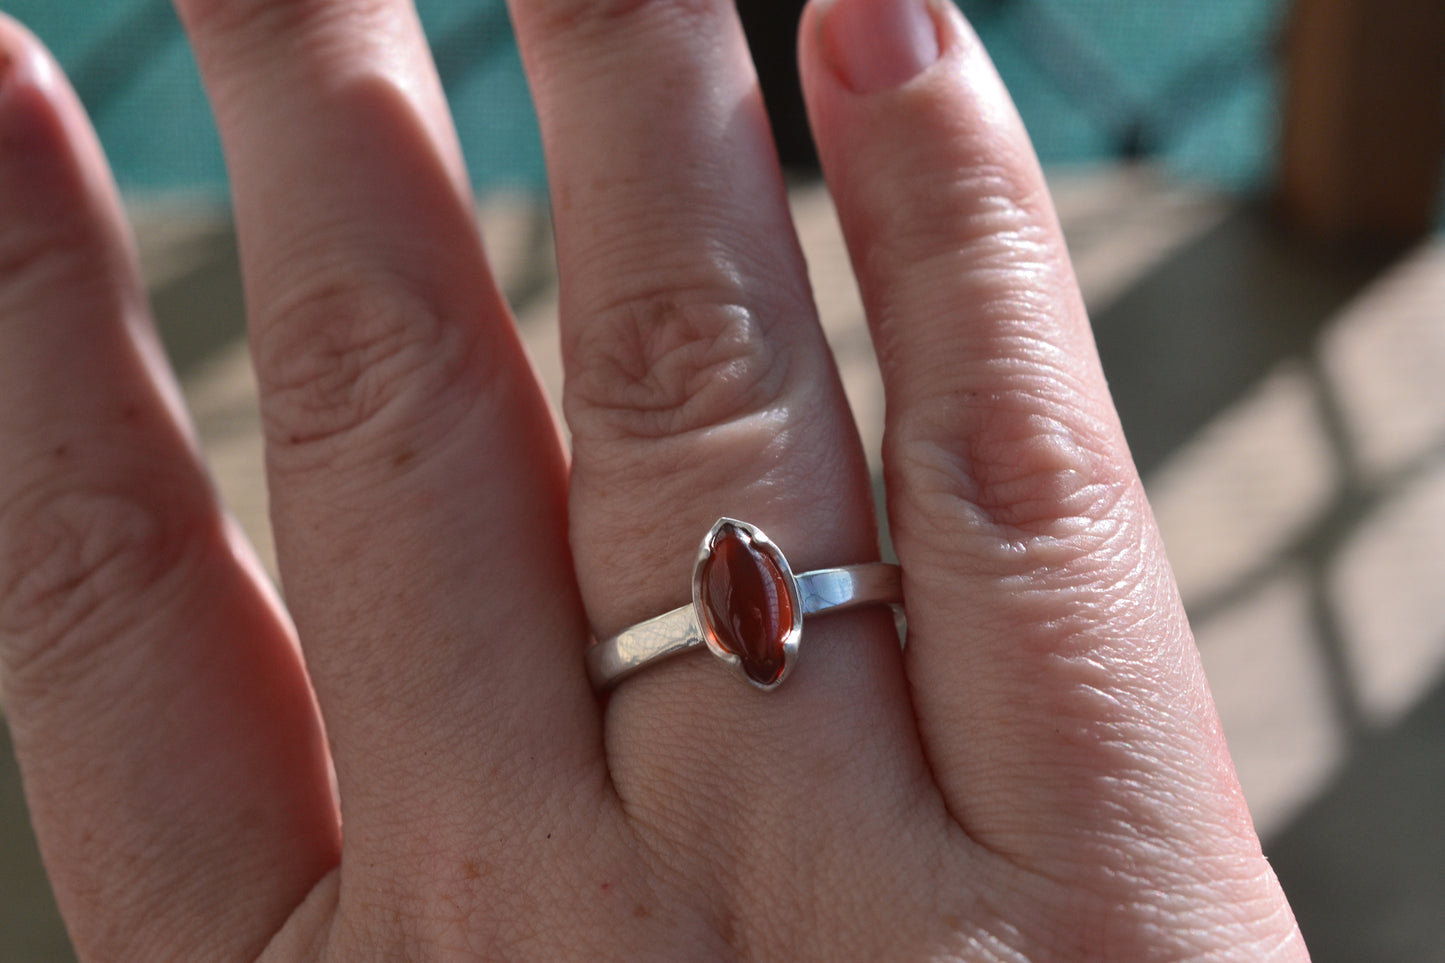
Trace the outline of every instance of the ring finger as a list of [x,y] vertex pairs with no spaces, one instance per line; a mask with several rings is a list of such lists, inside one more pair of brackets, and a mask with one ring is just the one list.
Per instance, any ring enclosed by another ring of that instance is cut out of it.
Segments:
[[[702,537],[721,515],[742,519],[763,528],[797,571],[876,560],[876,535],[866,462],[814,309],[746,44],[731,2],[550,0],[512,5],[546,144],[558,237],[567,418],[573,433],[572,541],[579,584],[595,635],[601,638],[689,601],[689,574]],[[854,820],[859,785],[922,786],[922,772],[891,618],[880,610],[808,620],[798,669],[777,692],[759,693],[707,657],[692,653],[657,664],[621,683],[609,706],[607,741],[613,779],[629,811],[673,842],[726,839],[732,861],[740,838],[775,850],[799,830],[776,816],[785,799],[807,793],[814,826],[823,827],[822,812]],[[678,795],[701,802],[677,807]]]

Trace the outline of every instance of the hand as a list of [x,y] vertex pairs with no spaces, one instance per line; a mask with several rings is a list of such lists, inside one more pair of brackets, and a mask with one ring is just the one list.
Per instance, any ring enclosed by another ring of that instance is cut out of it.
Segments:
[[419,28],[404,0],[180,0],[220,125],[232,175],[286,609],[275,599],[209,487],[151,328],[115,194],[75,98],[30,38],[8,21],[0,31],[0,637],[7,708],[46,862],[77,948],[92,960],[366,959],[903,961],[1305,959],[1304,947],[1249,821],[1164,555],[1108,395],[1045,186],[1021,126],[980,45],[951,6],[869,0],[815,3],[802,24],[802,63],[814,128],[863,292],[887,387],[887,508],[907,594],[907,649],[882,608],[810,619],[801,666],[776,693],[759,693],[696,652],[645,669],[600,702],[584,675],[585,644],[685,602],[695,546],[721,514],[761,525],[801,570],[877,557],[866,462],[816,319],[740,29],[724,0],[516,0],[513,13],[545,136],[557,229],[571,465],[486,264],[461,159]]

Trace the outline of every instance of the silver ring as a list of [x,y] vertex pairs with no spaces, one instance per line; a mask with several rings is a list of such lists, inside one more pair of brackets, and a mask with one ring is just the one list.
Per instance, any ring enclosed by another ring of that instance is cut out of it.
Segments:
[[901,571],[897,565],[874,563],[822,569],[794,575],[782,551],[757,527],[725,516],[715,523],[703,541],[693,569],[691,603],[631,627],[590,647],[586,656],[588,675],[598,691],[605,691],[633,673],[661,659],[704,646],[754,687],[770,691],[780,685],[796,664],[804,616],[833,612],[869,604],[902,604]]

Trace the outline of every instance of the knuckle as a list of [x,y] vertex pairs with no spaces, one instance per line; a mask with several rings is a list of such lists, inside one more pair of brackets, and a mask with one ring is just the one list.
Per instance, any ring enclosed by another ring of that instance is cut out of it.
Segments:
[[348,281],[320,280],[275,306],[261,322],[255,348],[266,436],[274,449],[309,449],[336,439],[354,440],[370,431],[382,434],[413,424],[418,412],[435,413],[447,408],[439,404],[468,368],[470,343],[461,325],[451,323],[422,298],[397,285],[358,285]]
[[963,537],[967,545],[1010,567],[1025,569],[1062,566],[1101,552],[1116,538],[1121,503],[1133,497],[1139,483],[1126,454],[1119,450],[1108,422],[1090,416],[1077,391],[1062,387],[1057,378],[1041,374],[1034,385],[1019,385],[991,395],[969,391],[941,395],[915,405],[895,422],[888,443],[895,488],[909,503],[907,515],[921,519],[929,530]]
[[669,438],[727,424],[768,409],[777,403],[786,385],[786,362],[781,353],[772,348],[755,312],[737,304],[718,301],[687,301],[663,294],[628,302],[590,319],[569,344],[569,374],[564,401],[569,421],[577,435],[608,440]]
[[85,669],[94,649],[121,635],[127,625],[162,606],[195,567],[192,563],[204,547],[217,545],[225,538],[216,514],[197,507],[185,508],[186,497],[161,486],[128,490],[113,485],[91,488],[49,486],[47,491],[30,491],[0,507],[0,659],[9,685],[27,679],[52,677],[56,669]]

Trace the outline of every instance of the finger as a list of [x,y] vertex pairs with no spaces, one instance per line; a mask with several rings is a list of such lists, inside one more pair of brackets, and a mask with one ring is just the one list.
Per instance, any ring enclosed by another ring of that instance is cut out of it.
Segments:
[[[810,14],[801,34],[807,94],[830,188],[836,198],[880,354],[889,402],[885,461],[893,539],[904,568],[909,619],[908,672],[929,759],[955,814],[974,835],[1005,851],[1068,861],[1091,870],[1120,865],[1101,850],[1153,838],[1175,847],[1224,838],[1227,851],[1246,857],[1257,850],[1176,592],[1101,373],[1087,321],[1045,185],[1022,126],[977,40],[950,5],[839,0]],[[938,57],[908,59],[918,32],[937,38]],[[1248,863],[1262,886],[1267,871],[1258,860]]]
[[[553,0],[512,5],[542,127],[557,225],[567,417],[573,433],[572,540],[584,602],[599,639],[689,601],[691,568],[702,538],[721,515],[758,525],[781,547],[795,571],[877,559],[868,477],[858,438],[817,321],[750,61],[734,9],[726,1],[633,3]],[[775,693],[758,693],[704,654],[689,653],[626,678],[608,705],[608,748],[613,777],[630,812],[666,823],[677,839],[746,839],[771,855],[789,833],[831,835],[868,794],[860,784],[907,792],[921,768],[903,690],[898,642],[886,609],[808,620],[797,670]],[[817,794],[807,827],[776,817],[778,796],[798,793],[800,766],[815,775],[804,783]],[[819,759],[845,757],[848,765],[826,766]]]
[[[476,834],[479,822],[456,814],[528,812],[581,779],[590,791],[602,786],[596,710],[577,653],[586,631],[572,585],[565,533],[565,466],[558,434],[486,265],[458,152],[437,80],[413,11],[401,0],[361,4],[323,0],[183,0],[179,4],[214,104],[231,173],[266,439],[280,569],[332,740],[350,845],[414,848],[414,832],[434,846],[451,833]],[[406,832],[396,830],[396,799],[412,800]]]
[[47,868],[76,946],[87,959],[228,958],[239,951],[255,954],[336,858],[337,829],[320,726],[303,670],[283,618],[235,531],[225,526],[181,418],[178,396],[149,323],[122,214],[97,143],[58,69],[19,26],[0,17],[0,663],[6,708]]

